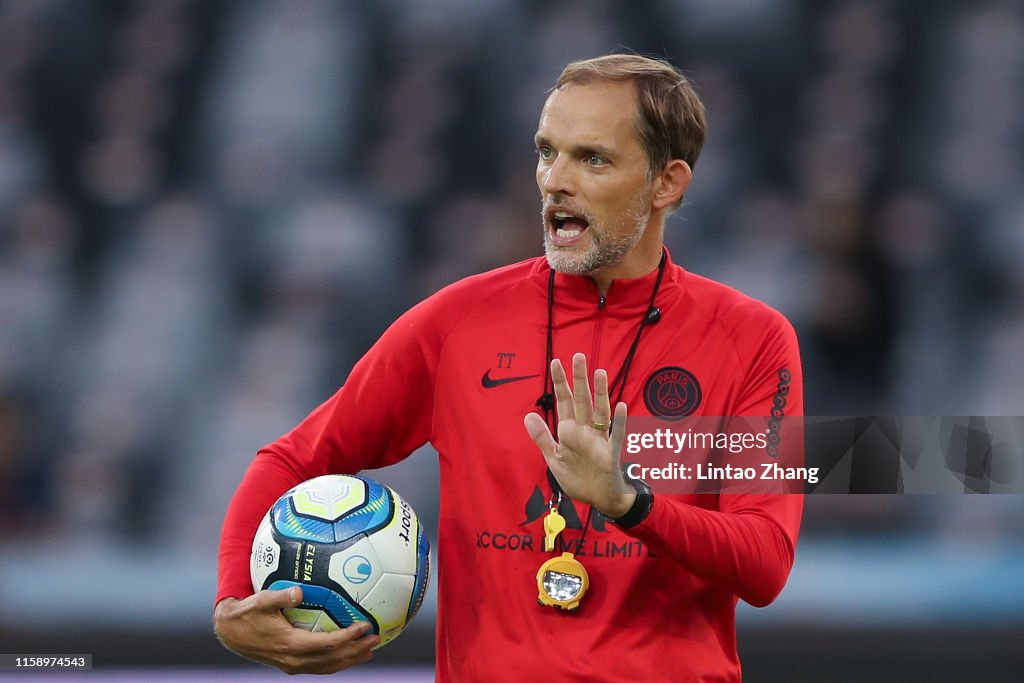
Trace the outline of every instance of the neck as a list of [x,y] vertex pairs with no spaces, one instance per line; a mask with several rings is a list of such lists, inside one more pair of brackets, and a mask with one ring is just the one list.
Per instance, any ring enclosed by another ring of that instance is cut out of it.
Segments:
[[618,279],[631,279],[641,277],[650,273],[657,269],[661,259],[663,248],[662,232],[652,225],[647,230],[641,240],[621,262],[595,271],[590,274],[602,296],[606,294],[613,280]]

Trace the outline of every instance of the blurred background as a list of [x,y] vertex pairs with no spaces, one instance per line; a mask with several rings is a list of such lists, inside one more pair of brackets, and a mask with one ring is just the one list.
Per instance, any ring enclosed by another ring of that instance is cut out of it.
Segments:
[[[797,327],[804,355],[808,414],[1023,415],[1024,406],[1024,13],[1016,1],[580,0],[235,0],[0,0],[0,653],[94,652],[96,668],[130,667],[211,668],[224,677],[256,673],[217,644],[210,629],[217,539],[226,502],[257,448],[291,427],[343,382],[352,364],[401,311],[459,277],[542,253],[532,137],[545,95],[566,61],[624,50],[667,57],[692,77],[708,108],[710,133],[685,204],[666,229],[672,256],[690,270],[729,283],[783,311]],[[811,496],[793,576],[778,603],[761,611],[740,607],[740,644],[747,680],[1017,680],[1024,658],[1024,500],[1019,496]],[[401,465],[378,473],[412,502],[436,538],[436,458],[428,446]],[[409,631],[365,670],[386,681],[400,665],[431,680],[433,603]]]

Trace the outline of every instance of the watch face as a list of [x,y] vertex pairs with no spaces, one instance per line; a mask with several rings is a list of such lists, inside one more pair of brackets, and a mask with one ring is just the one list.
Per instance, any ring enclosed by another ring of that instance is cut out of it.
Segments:
[[557,571],[548,570],[544,573],[543,580],[543,588],[547,595],[554,600],[559,601],[570,601],[579,596],[583,589],[583,580],[580,576]]

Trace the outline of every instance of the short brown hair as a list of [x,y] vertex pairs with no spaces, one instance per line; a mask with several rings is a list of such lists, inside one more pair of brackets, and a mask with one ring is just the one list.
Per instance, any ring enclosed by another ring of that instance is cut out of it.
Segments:
[[583,84],[599,81],[631,81],[635,82],[639,114],[637,125],[638,138],[647,155],[649,174],[652,178],[672,159],[683,159],[692,168],[696,162],[706,138],[706,120],[705,109],[691,82],[676,68],[664,60],[628,54],[612,54],[569,63],[556,81],[555,89],[571,84]]

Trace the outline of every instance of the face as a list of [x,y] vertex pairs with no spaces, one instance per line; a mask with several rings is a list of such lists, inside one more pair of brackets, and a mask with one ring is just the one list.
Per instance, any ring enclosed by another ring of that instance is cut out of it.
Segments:
[[[554,270],[574,274],[595,274],[599,272],[615,276],[638,276],[647,271],[633,272],[640,257],[637,247],[645,239],[652,210],[652,185],[649,178],[646,155],[637,138],[635,129],[636,107],[634,85],[628,82],[597,82],[568,85],[552,92],[543,108],[535,140],[538,154],[537,181],[541,193],[545,251],[549,263]],[[659,242],[656,258],[661,258]]]

